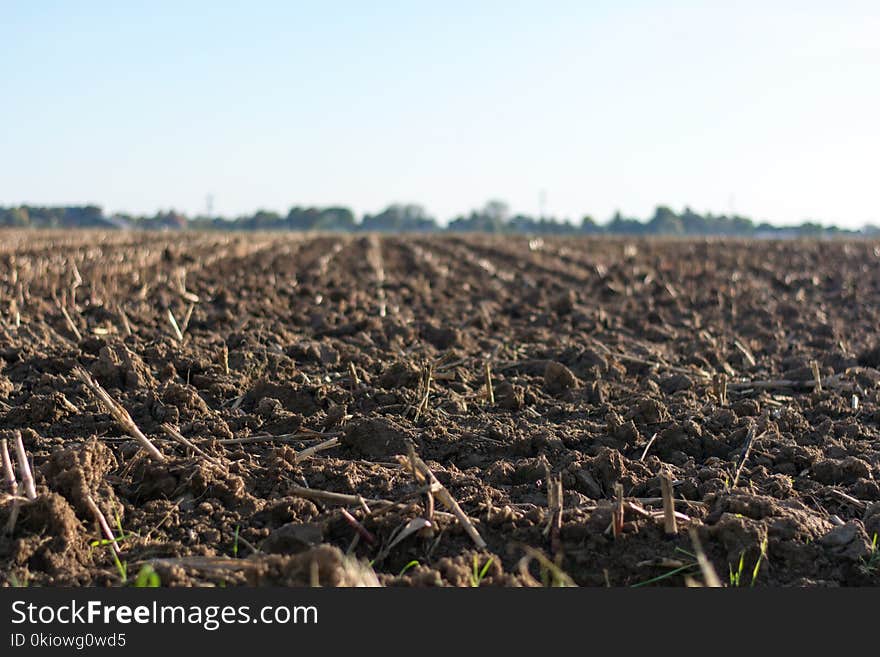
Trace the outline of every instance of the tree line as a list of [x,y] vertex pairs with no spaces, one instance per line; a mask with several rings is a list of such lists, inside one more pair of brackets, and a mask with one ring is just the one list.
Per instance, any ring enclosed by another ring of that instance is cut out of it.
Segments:
[[97,205],[43,207],[24,205],[16,207],[0,207],[0,226],[44,228],[90,228],[107,227],[155,230],[232,230],[243,231],[274,230],[279,231],[462,232],[515,233],[553,235],[634,235],[777,237],[815,237],[845,235],[879,236],[880,228],[870,225],[856,231],[812,222],[783,227],[764,222],[759,223],[739,215],[700,214],[688,208],[678,213],[665,206],[658,206],[651,217],[644,220],[616,213],[607,222],[599,223],[588,214],[578,222],[510,213],[508,206],[500,201],[490,201],[480,208],[456,217],[443,227],[418,204],[392,204],[378,214],[367,214],[359,218],[347,207],[292,207],[286,215],[271,211],[259,210],[253,214],[232,218],[199,216],[190,217],[175,211],[158,212],[151,216],[139,216],[117,213],[108,215]]

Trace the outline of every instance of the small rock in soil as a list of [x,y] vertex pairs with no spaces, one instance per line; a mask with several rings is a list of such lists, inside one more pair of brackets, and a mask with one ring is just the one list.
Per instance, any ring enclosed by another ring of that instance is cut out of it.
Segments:
[[555,395],[577,387],[578,381],[572,372],[565,366],[560,363],[551,361],[547,365],[544,374],[544,390],[550,394]]
[[508,382],[504,381],[497,385],[494,390],[496,404],[499,408],[507,410],[518,410],[522,408],[524,404],[524,391],[520,386],[516,386]]
[[377,418],[358,421],[349,425],[341,439],[341,444],[367,459],[376,460],[386,459],[398,454],[407,454],[407,433],[392,421],[386,418]]
[[295,554],[316,546],[323,542],[323,529],[321,523],[288,523],[276,529],[263,541],[259,547],[262,552],[282,554]]

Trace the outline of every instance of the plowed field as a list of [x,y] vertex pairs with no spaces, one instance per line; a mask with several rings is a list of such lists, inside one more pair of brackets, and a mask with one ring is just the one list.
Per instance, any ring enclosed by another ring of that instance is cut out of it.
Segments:
[[[707,580],[695,557],[702,548],[724,586],[856,586],[880,584],[880,370],[880,247],[870,242],[655,241],[508,237],[52,232],[3,232],[0,259],[0,424],[17,485],[0,480],[0,582],[5,584],[117,586],[154,571],[162,585],[501,585],[679,586]],[[674,494],[675,528],[664,515],[664,480]],[[32,497],[16,449],[19,439],[35,483]]]

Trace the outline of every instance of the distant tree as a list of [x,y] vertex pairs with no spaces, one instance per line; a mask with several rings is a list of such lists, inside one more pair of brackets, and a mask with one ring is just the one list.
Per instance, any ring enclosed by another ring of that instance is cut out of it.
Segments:
[[606,228],[606,232],[613,234],[625,234],[636,235],[645,233],[645,225],[636,219],[623,217],[619,211],[616,211]]
[[507,204],[501,201],[494,200],[488,202],[482,209],[472,211],[467,217],[459,216],[449,223],[449,230],[453,231],[482,232],[503,232],[507,226],[509,211]]
[[438,229],[435,219],[429,216],[422,206],[415,204],[392,204],[380,213],[376,215],[365,215],[360,227],[362,230],[383,232],[402,231],[432,231]]
[[489,219],[492,223],[502,223],[506,222],[510,214],[509,205],[503,201],[497,200],[489,200],[483,208],[483,215]]
[[[411,204],[393,204],[377,215],[365,215],[360,225],[350,209],[343,207],[292,207],[286,216],[265,210],[232,219],[199,216],[191,219],[173,210],[157,212],[154,216],[104,215],[101,207],[95,205],[47,207],[23,205],[18,207],[0,208],[0,226],[17,227],[88,227],[103,226],[124,229],[132,226],[147,229],[177,230],[188,228],[226,230],[316,230],[339,231],[365,230],[388,231],[429,231],[441,230],[421,205]],[[799,226],[780,228],[765,222],[757,225],[748,217],[706,214],[702,215],[687,207],[679,214],[665,206],[658,206],[647,222],[624,216],[618,211],[605,225],[599,225],[589,216],[584,216],[577,226],[568,221],[546,218],[537,219],[521,213],[511,218],[507,203],[494,200],[466,215],[457,217],[443,230],[521,233],[559,235],[602,233],[632,235],[650,234],[785,237],[801,235],[813,237],[847,235],[878,236],[880,228],[869,225],[858,231],[823,226],[815,221],[808,221]]]
[[646,232],[665,235],[678,235],[684,232],[683,222],[672,210],[665,206],[656,207],[654,215],[648,223],[646,227]]
[[290,208],[286,219],[287,227],[293,230],[305,231],[314,229],[319,219],[320,211],[315,208],[302,208],[298,206]]
[[599,226],[591,215],[586,215],[582,218],[580,228],[580,232],[587,234],[593,234],[601,232],[601,227]]
[[0,209],[0,224],[13,227],[25,227],[30,225],[30,216],[27,208],[23,206],[4,209]]
[[341,207],[331,207],[323,209],[319,212],[317,220],[314,225],[314,229],[318,230],[335,231],[349,231],[355,228],[355,219],[353,214],[350,209]]

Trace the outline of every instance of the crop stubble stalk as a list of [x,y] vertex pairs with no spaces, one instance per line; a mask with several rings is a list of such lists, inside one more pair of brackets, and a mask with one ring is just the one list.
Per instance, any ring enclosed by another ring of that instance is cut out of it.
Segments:
[[0,460],[2,460],[2,465],[4,474],[5,484],[11,495],[16,496],[18,487],[11,460],[8,448],[8,443],[7,439],[0,439]]
[[462,525],[466,532],[479,549],[485,549],[487,545],[468,517],[463,511],[457,502],[445,487],[438,481],[436,477],[424,461],[417,455],[413,454],[415,467],[427,478],[432,486],[432,491],[441,502],[445,506],[453,513]]
[[674,502],[672,482],[668,474],[661,475],[661,488],[663,501],[664,521],[664,525],[665,533],[669,536],[677,534],[676,516],[674,508]]
[[152,459],[162,462],[166,461],[165,457],[143,433],[125,409],[109,395],[109,393],[82,368],[76,367],[73,372],[99,399],[121,427],[132,435],[141,445]]
[[109,540],[114,551],[118,555],[121,551],[116,538],[111,529],[103,513],[100,509],[91,495],[87,494],[84,499],[87,505],[94,516],[102,532],[107,540]]
[[34,480],[26,452],[23,443],[21,433],[17,431],[15,433],[14,443],[20,474],[25,491],[26,496],[31,500],[36,499],[36,493]]

